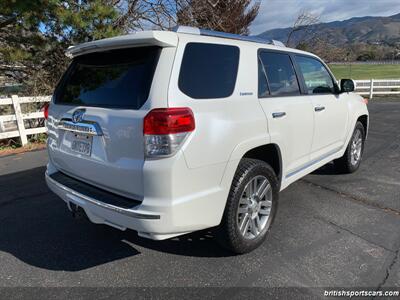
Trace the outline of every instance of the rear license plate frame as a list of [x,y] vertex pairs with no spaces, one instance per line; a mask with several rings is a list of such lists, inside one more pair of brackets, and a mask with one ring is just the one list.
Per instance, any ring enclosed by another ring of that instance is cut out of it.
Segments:
[[93,136],[87,135],[86,134],[74,133],[72,138],[71,145],[71,151],[87,156],[91,156],[93,143]]

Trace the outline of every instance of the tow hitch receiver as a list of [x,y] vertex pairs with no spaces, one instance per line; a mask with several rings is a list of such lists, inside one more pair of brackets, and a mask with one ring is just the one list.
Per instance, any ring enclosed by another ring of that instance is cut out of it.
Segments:
[[86,219],[87,217],[87,216],[84,210],[79,206],[73,203],[69,202],[67,203],[68,207],[71,212],[73,218],[78,219]]

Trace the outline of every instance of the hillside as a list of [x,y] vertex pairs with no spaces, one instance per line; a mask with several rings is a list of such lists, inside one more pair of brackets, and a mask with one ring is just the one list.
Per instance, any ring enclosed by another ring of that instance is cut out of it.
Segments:
[[[341,45],[357,43],[391,45],[400,45],[400,13],[389,17],[359,17],[341,21],[336,21],[328,23],[321,23],[317,25],[314,25],[313,31],[316,32],[319,37],[323,37],[328,42],[335,45]],[[270,38],[286,42],[290,28],[280,28],[266,31],[258,35],[259,37]],[[298,40],[304,36],[304,32],[299,31],[293,35],[293,43],[297,44]]]

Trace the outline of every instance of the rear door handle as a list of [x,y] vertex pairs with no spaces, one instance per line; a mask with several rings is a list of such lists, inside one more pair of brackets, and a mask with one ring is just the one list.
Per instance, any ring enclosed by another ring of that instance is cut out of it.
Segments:
[[320,112],[325,110],[325,107],[323,106],[319,106],[314,108],[315,112]]
[[280,118],[286,116],[286,112],[276,112],[272,113],[273,118]]

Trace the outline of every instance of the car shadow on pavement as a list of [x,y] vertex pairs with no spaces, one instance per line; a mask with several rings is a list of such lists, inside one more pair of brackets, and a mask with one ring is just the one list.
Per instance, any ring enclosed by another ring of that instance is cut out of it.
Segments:
[[310,174],[317,175],[343,175],[343,173],[336,167],[335,166],[333,162],[331,162],[314,171]]
[[8,253],[27,264],[41,268],[53,270],[78,271],[117,260],[142,254],[137,248],[144,247],[157,251],[187,256],[212,257],[228,256],[232,255],[218,246],[208,231],[199,232],[164,241],[152,241],[138,237],[136,232],[128,230],[124,232],[104,225],[95,225],[84,219],[77,220],[72,217],[63,201],[49,191],[45,183],[44,176],[45,168],[41,167],[21,172],[0,176],[0,260],[5,259],[1,257]]
[[228,257],[236,255],[224,249],[215,241],[214,233],[210,230],[202,230],[170,239],[161,241],[155,241],[139,237],[136,232],[131,232],[132,234],[128,237],[126,239],[136,245],[149,249],[165,253],[170,253],[170,254],[194,257]]

